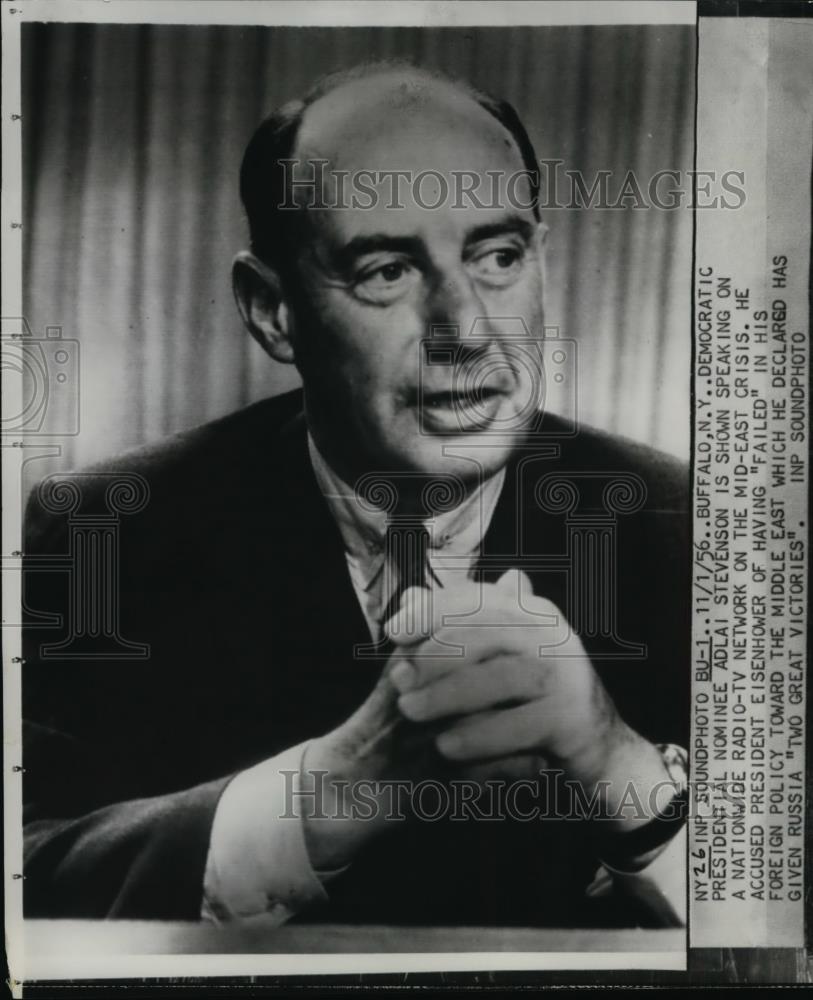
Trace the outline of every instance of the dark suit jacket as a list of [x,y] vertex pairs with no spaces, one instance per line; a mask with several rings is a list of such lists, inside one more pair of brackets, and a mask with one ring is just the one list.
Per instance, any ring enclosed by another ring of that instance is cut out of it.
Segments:
[[[354,661],[353,647],[370,638],[347,573],[342,542],[309,466],[300,392],[293,392],[97,467],[73,480],[81,486],[81,503],[69,517],[46,511],[34,492],[27,517],[24,713],[28,721],[24,757],[26,915],[33,916],[198,918],[210,828],[219,796],[233,773],[340,723],[363,701],[381,671],[381,661]],[[581,616],[583,641],[626,721],[654,742],[688,743],[689,658],[687,469],[649,448],[588,430],[557,440],[558,457],[541,446],[513,460],[484,545],[489,580],[524,557],[536,593],[549,596],[570,619]],[[582,891],[595,868],[586,823],[550,821],[405,823],[373,847],[330,887],[330,903],[300,919],[449,924],[578,924],[598,922],[584,904]],[[46,656],[42,647],[68,634],[72,611],[69,572],[35,572],[41,559],[71,552],[74,565],[89,553],[79,550],[76,531],[102,512],[111,473],[139,474],[149,486],[149,500],[139,512],[119,517],[118,542],[102,560],[114,585],[116,552],[120,569],[120,636],[150,646],[148,659],[112,658],[102,623],[77,655]],[[591,563],[573,586],[574,532],[607,524],[605,486],[617,475],[646,484],[642,509],[616,517],[606,553],[617,555],[615,598]],[[552,472],[569,477],[581,493],[577,511],[564,511],[561,491],[541,497],[540,479]],[[615,635],[575,607],[579,587],[597,585],[607,621],[615,617]],[[62,628],[40,628],[38,615],[56,611],[63,616]],[[628,912],[606,920],[639,920]],[[646,647],[640,657],[626,642]]]

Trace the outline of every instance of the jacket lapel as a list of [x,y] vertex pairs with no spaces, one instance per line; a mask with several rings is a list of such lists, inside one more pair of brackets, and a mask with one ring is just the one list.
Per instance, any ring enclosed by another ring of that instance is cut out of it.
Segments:
[[348,716],[363,701],[378,679],[384,661],[357,659],[354,654],[355,647],[369,642],[369,631],[350,578],[340,532],[319,489],[308,454],[306,424],[301,413],[282,430],[276,467],[282,472],[271,503],[274,525],[272,591],[274,630],[274,659],[286,665],[284,671],[275,671],[277,682],[286,685],[289,704],[303,700],[311,705],[308,714],[312,721],[327,728]]

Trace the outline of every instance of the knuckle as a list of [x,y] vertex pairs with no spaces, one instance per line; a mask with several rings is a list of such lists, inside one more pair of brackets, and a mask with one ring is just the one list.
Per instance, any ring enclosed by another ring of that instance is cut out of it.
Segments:
[[546,597],[535,597],[534,602],[539,612],[547,614],[554,615],[559,619],[563,621],[564,617],[560,608],[555,602]]
[[531,695],[539,697],[546,695],[550,688],[550,683],[549,670],[545,669],[538,661],[528,673],[528,685]]

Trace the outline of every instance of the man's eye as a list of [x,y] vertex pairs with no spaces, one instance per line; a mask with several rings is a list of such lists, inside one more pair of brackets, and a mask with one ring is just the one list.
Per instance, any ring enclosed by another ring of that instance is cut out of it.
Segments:
[[361,275],[360,281],[367,283],[391,284],[400,280],[408,272],[408,267],[405,262],[397,261],[385,264],[366,273]]
[[395,263],[386,265],[380,269],[381,278],[386,282],[392,282],[396,281],[402,277],[406,270],[405,266],[401,263]]
[[402,294],[412,283],[413,278],[417,275],[417,270],[406,261],[391,261],[376,267],[368,269],[360,274],[355,281],[355,293],[364,299],[376,302],[388,302]]
[[514,247],[500,247],[481,254],[472,261],[478,277],[495,284],[507,283],[517,277],[522,267],[524,259],[523,251]]

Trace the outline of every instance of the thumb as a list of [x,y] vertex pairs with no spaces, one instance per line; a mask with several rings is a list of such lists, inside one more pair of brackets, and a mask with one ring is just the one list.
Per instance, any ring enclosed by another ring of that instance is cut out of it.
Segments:
[[533,587],[530,579],[526,572],[513,568],[506,571],[498,580],[496,586],[503,590],[507,593],[518,598],[523,597],[533,596]]

